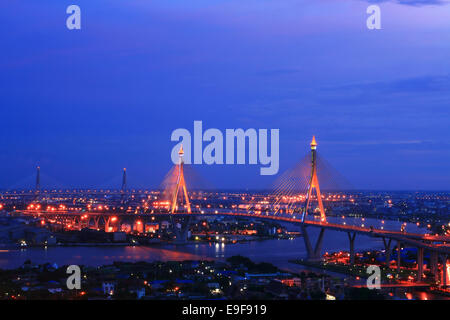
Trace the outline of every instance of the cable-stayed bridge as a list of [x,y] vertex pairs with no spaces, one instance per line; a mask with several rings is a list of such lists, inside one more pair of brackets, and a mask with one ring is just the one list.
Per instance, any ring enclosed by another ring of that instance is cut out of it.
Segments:
[[[312,137],[310,156],[297,167],[284,175],[271,195],[264,197],[265,201],[256,201],[233,210],[223,209],[219,210],[195,206],[190,199],[184,173],[183,152],[181,147],[179,154],[179,162],[165,179],[164,189],[159,195],[162,209],[150,211],[149,204],[146,200],[138,207],[127,207],[127,199],[143,192],[127,190],[126,169],[123,173],[122,188],[118,190],[40,190],[40,167],[37,171],[36,188],[28,193],[36,196],[25,210],[19,210],[24,214],[39,217],[51,222],[63,223],[77,229],[88,228],[103,229],[108,232],[118,230],[122,221],[131,221],[132,230],[153,221],[157,217],[178,218],[177,238],[180,242],[186,240],[188,229],[193,217],[206,216],[228,216],[269,220],[291,223],[300,226],[307,253],[307,258],[312,261],[322,260],[322,242],[327,230],[347,233],[349,241],[350,262],[355,263],[355,241],[358,241],[357,235],[382,238],[386,255],[390,257],[394,247],[400,248],[403,243],[418,249],[418,281],[422,280],[424,269],[424,250],[430,252],[430,270],[436,274],[439,270],[439,259],[445,267],[450,253],[450,236],[431,235],[387,230],[370,226],[359,226],[328,222],[324,202],[328,198],[322,193],[319,182],[321,174],[316,138]],[[117,205],[122,210],[109,210],[108,206],[99,210],[72,207],[43,205],[41,199],[52,194],[70,194],[74,192],[89,195],[120,195],[120,201]],[[314,243],[308,232],[310,228],[319,228],[319,235]],[[400,268],[400,255],[398,254],[396,267]],[[441,269],[446,280],[447,267]],[[17,193],[4,193],[4,196],[13,195]]]

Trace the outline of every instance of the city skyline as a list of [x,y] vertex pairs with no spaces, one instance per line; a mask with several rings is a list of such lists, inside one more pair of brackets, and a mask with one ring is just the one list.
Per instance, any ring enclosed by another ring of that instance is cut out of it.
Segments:
[[450,300],[450,0],[78,0],[1,1],[0,100],[2,111],[0,134],[0,301],[18,301],[109,301],[108,305],[137,300],[135,313],[162,312],[166,318],[195,317],[223,318],[238,317],[277,318],[299,313],[302,303],[316,310],[324,300],[344,301],[363,300]]

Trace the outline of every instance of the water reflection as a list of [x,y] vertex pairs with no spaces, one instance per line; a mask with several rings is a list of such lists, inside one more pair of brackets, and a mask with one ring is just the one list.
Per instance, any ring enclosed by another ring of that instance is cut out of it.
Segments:
[[[307,256],[302,237],[289,240],[276,240],[254,241],[234,244],[216,243],[198,243],[186,245],[175,245],[171,244],[148,247],[139,246],[109,247],[66,247],[28,248],[17,250],[0,250],[0,268],[14,268],[20,266],[28,259],[35,263],[55,263],[59,265],[72,264],[79,264],[96,266],[111,263],[115,261],[160,261],[218,259],[223,259],[235,255],[244,255],[257,262],[269,262],[279,266],[289,266],[288,261]],[[330,251],[348,250],[348,238],[345,232],[326,230],[323,245],[323,251]],[[355,250],[383,249],[382,239],[357,235],[355,246]],[[380,223],[392,230],[399,230],[402,222],[365,219],[364,224],[369,225]],[[426,229],[421,228],[415,224],[407,224],[408,232],[425,233]],[[316,228],[309,228],[310,237],[315,241],[320,230]],[[362,218],[344,218],[348,224],[358,224],[362,222]],[[290,230],[300,231],[300,227],[286,224]],[[337,217],[329,218],[330,222],[339,222],[343,218]]]

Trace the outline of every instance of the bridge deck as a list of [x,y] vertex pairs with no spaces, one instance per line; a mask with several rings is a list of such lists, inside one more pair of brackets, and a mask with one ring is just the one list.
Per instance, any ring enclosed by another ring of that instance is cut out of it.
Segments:
[[[450,236],[440,236],[425,234],[421,234],[371,228],[357,226],[307,220],[303,222],[299,219],[282,216],[266,215],[237,212],[220,212],[216,213],[210,212],[202,213],[198,212],[190,213],[159,213],[145,214],[123,213],[101,212],[52,211],[20,210],[24,214],[44,216],[58,216],[62,215],[75,217],[87,214],[93,216],[121,216],[138,217],[161,216],[231,216],[273,220],[305,225],[315,227],[334,230],[342,232],[349,232],[361,234],[374,237],[387,238],[397,240],[404,243],[445,254],[450,254]],[[433,242],[439,242],[435,245]]]

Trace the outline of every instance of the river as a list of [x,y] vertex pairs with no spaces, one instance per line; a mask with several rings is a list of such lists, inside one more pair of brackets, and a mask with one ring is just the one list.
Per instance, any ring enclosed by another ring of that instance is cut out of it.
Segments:
[[[306,269],[305,267],[294,265],[287,261],[307,256],[302,237],[293,239],[254,241],[243,243],[230,244],[214,243],[195,243],[183,245],[167,244],[148,246],[112,246],[86,247],[82,246],[72,247],[57,246],[44,248],[40,247],[33,247],[21,249],[12,249],[0,250],[0,268],[5,269],[15,268],[22,265],[28,259],[35,263],[40,264],[48,262],[63,265],[73,264],[95,266],[110,264],[116,261],[163,261],[186,260],[217,259],[222,260],[234,255],[242,255],[248,257],[256,262],[269,262],[279,267],[293,272]],[[330,251],[348,250],[349,244],[347,233],[327,230],[323,243],[323,252]],[[401,223],[396,221],[385,221],[382,225],[381,221],[368,219],[354,218],[329,218],[329,222],[337,222],[358,225],[364,224],[367,226],[371,225],[377,228],[382,226],[387,230],[400,230]],[[382,240],[378,238],[372,238],[367,236],[357,235],[355,250],[378,249],[383,248]],[[408,224],[406,228],[408,232],[425,233],[426,229],[418,227],[414,224]],[[308,231],[314,241],[320,229],[309,227]],[[298,226],[289,225],[290,230],[299,230]]]

